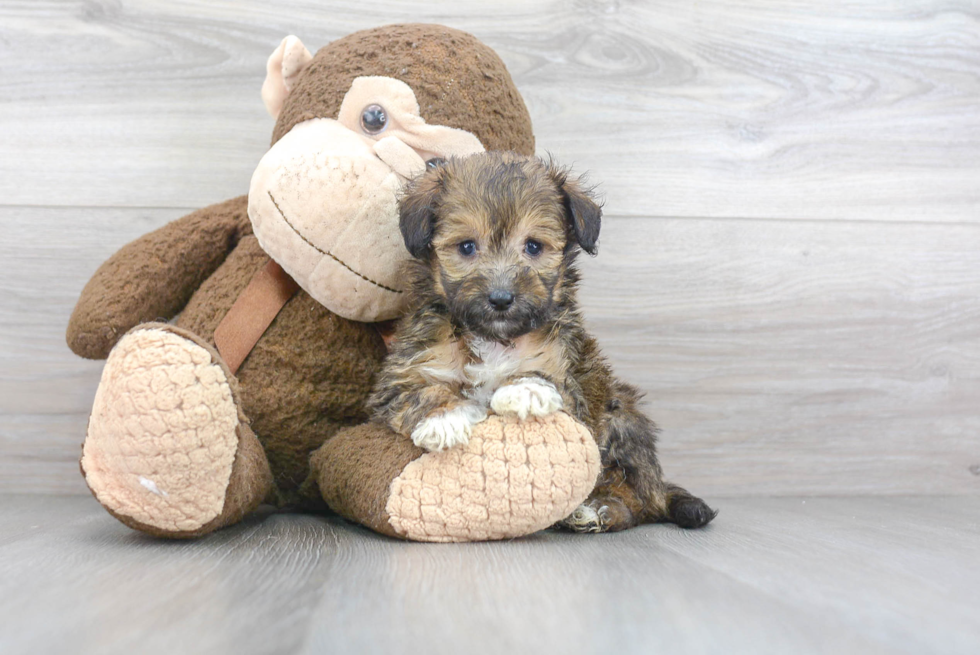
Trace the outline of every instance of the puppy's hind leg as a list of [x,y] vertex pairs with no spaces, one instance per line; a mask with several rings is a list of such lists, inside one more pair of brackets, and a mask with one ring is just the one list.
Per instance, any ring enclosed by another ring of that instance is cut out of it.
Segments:
[[588,499],[569,516],[556,524],[555,528],[577,532],[616,532],[636,526],[640,523],[644,504],[636,494],[633,488],[625,482],[625,475],[623,471],[606,469],[602,473],[596,487]]
[[636,406],[641,394],[626,383],[618,382],[611,388],[612,393],[597,435],[603,459],[603,471],[590,498],[569,517],[562,521],[558,527],[580,532],[608,532],[622,530],[646,523],[671,522],[685,528],[699,528],[710,522],[716,514],[708,505],[682,488],[665,482],[656,452],[657,428]]
[[688,529],[703,527],[716,517],[718,511],[709,507],[704,501],[678,486],[667,484],[663,493],[654,493],[644,502],[638,496],[633,486],[628,483],[623,470],[605,470],[599,484],[586,502],[579,506],[572,514],[556,524],[555,528],[577,532],[616,532],[647,523],[669,522]]

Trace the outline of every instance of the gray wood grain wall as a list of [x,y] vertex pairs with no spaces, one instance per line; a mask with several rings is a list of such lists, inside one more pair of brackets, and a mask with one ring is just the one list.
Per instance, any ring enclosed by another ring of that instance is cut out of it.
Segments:
[[607,200],[600,256],[585,263],[584,303],[589,321],[621,374],[648,392],[650,413],[663,425],[662,456],[669,475],[702,494],[979,493],[980,489],[980,4],[966,0],[807,2],[801,0],[665,2],[279,2],[71,1],[1,0],[0,5],[0,471],[0,490],[85,492],[75,462],[101,365],[75,358],[63,343],[64,327],[78,292],[99,263],[123,243],[194,208],[243,193],[272,130],[259,96],[266,57],[285,34],[298,34],[312,50],[353,30],[391,22],[436,21],[473,32],[502,54],[531,110],[540,149],[593,174]]

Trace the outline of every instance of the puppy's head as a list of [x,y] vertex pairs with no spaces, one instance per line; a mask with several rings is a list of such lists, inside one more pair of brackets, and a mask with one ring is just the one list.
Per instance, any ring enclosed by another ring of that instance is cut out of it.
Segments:
[[548,322],[570,286],[570,265],[581,248],[595,255],[602,211],[589,192],[554,163],[508,153],[490,152],[448,161],[429,170],[410,185],[400,204],[400,227],[408,250],[425,268],[432,291],[444,301],[456,322],[481,337],[497,340],[509,340],[525,334]]

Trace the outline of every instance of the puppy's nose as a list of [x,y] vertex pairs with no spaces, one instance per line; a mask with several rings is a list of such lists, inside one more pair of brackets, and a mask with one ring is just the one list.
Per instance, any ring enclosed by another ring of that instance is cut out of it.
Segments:
[[500,289],[495,289],[490,292],[489,297],[489,301],[496,310],[507,310],[513,302],[514,298],[514,294],[508,290]]

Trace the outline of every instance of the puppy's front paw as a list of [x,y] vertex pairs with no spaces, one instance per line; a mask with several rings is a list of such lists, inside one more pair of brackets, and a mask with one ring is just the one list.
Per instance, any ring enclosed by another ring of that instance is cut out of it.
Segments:
[[429,417],[418,424],[411,436],[412,440],[416,445],[429,451],[440,451],[447,448],[468,443],[472,427],[486,418],[487,414],[484,409],[473,405],[462,405],[453,409]]
[[528,416],[545,416],[553,413],[562,408],[563,404],[561,396],[553,384],[541,378],[523,378],[511,384],[503,386],[496,390],[491,400],[491,410],[500,415],[517,415],[521,420],[525,420]]

